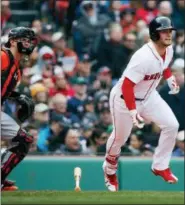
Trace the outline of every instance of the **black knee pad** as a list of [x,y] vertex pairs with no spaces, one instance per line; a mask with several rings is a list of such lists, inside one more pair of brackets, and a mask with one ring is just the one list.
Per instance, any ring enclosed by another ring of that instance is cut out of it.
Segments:
[[17,136],[12,139],[12,142],[18,142],[18,145],[14,147],[13,146],[10,150],[13,152],[20,153],[24,155],[28,153],[30,146],[33,142],[33,136],[31,135],[23,129],[20,129],[17,134]]

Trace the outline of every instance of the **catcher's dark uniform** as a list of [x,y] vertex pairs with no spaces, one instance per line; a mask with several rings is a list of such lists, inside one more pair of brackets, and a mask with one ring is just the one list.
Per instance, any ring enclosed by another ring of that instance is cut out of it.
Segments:
[[[14,91],[18,82],[20,81],[21,77],[21,71],[19,67],[19,63],[14,57],[9,48],[10,46],[10,39],[17,39],[24,38],[33,39],[35,34],[31,29],[23,27],[18,27],[11,30],[9,34],[9,40],[7,44],[8,48],[2,48],[1,51],[1,103],[3,104],[6,99],[14,100],[19,107],[16,114],[19,122],[21,123],[31,116],[34,110],[34,104],[32,100],[26,96]],[[27,132],[23,129],[21,127],[15,120],[5,113],[1,111],[1,136],[2,140],[8,141],[9,146],[4,153],[1,153],[1,185],[2,189],[7,184],[5,180],[7,176],[16,165],[25,157],[29,150],[30,145],[33,141],[33,137]],[[17,43],[18,47],[19,53],[29,55],[33,51],[34,45],[30,50],[23,47],[22,43],[20,41]]]
[[[20,80],[21,76],[21,71],[20,71],[18,62],[15,61],[13,56],[9,49],[2,49],[1,52],[1,63],[2,61],[1,68],[1,103],[3,103],[6,99],[7,97],[11,95],[12,92],[15,88],[17,84]],[[3,111],[1,114],[1,136],[4,141],[6,136],[7,137],[10,139],[16,136],[18,131],[20,128],[20,126],[16,123],[14,119],[13,119],[5,113]]]
[[5,48],[2,48],[1,51],[1,97],[2,103],[6,98],[6,97],[10,96],[12,92],[15,88],[17,84],[20,80],[21,76],[21,72],[19,68],[19,64],[18,61],[15,60],[10,50]]
[[[18,82],[20,81],[21,77],[21,71],[19,67],[19,62],[15,60],[10,50],[5,48],[1,50],[1,63],[2,61],[1,70],[1,103],[2,103],[8,98],[15,100],[15,102],[22,108],[18,111],[17,115],[18,121],[19,119],[21,123],[22,122],[32,114],[34,108],[34,104],[32,100],[27,97],[20,94],[14,91],[15,88]],[[3,140],[6,137],[10,138],[15,137],[20,127],[15,120],[10,117],[6,113],[2,112],[1,115],[1,136]]]

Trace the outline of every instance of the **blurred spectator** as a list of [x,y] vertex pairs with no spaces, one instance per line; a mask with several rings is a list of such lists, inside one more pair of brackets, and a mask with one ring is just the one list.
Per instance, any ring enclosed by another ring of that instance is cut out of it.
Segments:
[[43,84],[39,83],[36,83],[32,85],[31,84],[30,89],[31,95],[33,99],[35,102],[36,103],[47,103],[48,99],[48,93],[46,88]]
[[30,124],[24,128],[31,134],[29,135],[32,135],[34,139],[33,143],[32,143],[30,148],[29,153],[36,154],[37,152],[37,145],[38,135],[38,131],[37,126],[36,126],[33,124]]
[[[35,83],[39,84],[38,83],[41,84],[42,84],[43,79],[41,75],[39,74],[35,74],[31,76],[30,81],[29,80],[30,85],[37,84]],[[32,72],[31,71],[31,73],[32,73]]]
[[11,13],[10,4],[9,0],[5,0],[7,1],[2,1],[1,4],[1,29],[3,29],[7,24],[8,23],[11,21]]
[[31,25],[32,29],[36,32],[38,39],[38,47],[40,48],[44,46],[51,46],[51,36],[54,30],[53,26],[50,24],[43,23],[40,19],[36,19],[32,21]]
[[[125,62],[129,62],[128,61],[135,50],[136,48],[136,37],[134,33],[128,33],[124,36],[123,40],[123,44],[124,46],[125,52],[127,55],[127,61]],[[125,63],[125,67],[127,64],[128,63]]]
[[87,95],[86,90],[87,92],[87,82],[85,78],[81,77],[77,77],[74,81],[74,83],[73,87],[75,91],[75,95],[70,99],[68,101],[68,108],[67,108],[69,112],[74,113],[81,119],[83,115],[84,111],[83,105],[84,103],[85,98],[86,100]]
[[185,7],[185,1],[183,0],[172,0],[173,11],[172,16],[172,20],[176,29],[178,29],[183,30],[185,27],[184,19]]
[[144,135],[141,131],[138,130],[138,131],[133,132],[130,137],[129,142],[130,140],[128,147],[129,150],[131,155],[137,156],[141,155],[148,156],[146,155],[151,156],[152,152],[154,151],[150,145],[145,145],[144,140],[145,136]]
[[75,92],[73,88],[72,88],[68,82],[64,73],[60,73],[58,74],[53,76],[53,81],[55,85],[54,87],[49,89],[49,96],[53,96],[60,93],[60,94],[64,95],[69,98],[73,96],[74,96]]
[[170,106],[178,121],[180,126],[179,127],[179,131],[183,130],[185,129],[184,124],[184,120],[185,104],[185,100],[184,91],[185,93],[184,86],[184,59],[176,59],[172,65],[171,68],[173,73],[176,78],[177,82],[180,87],[180,91],[178,94],[174,95],[170,95],[168,94],[169,90],[169,88],[167,84],[163,85],[159,92],[162,97],[168,104]]
[[83,54],[79,62],[78,63],[76,73],[76,75],[72,76],[74,77],[69,80],[73,81],[74,78],[79,77],[84,77],[87,81],[88,85],[92,85],[91,84],[95,77],[91,70],[92,64],[90,57],[88,54],[84,54],[84,56]]
[[184,58],[185,41],[184,30],[178,30],[175,35],[174,46],[173,44],[174,52],[174,56],[175,60],[177,58]]
[[99,127],[104,130],[106,131],[108,126],[112,124],[112,120],[109,108],[109,103],[104,102],[99,114],[99,124],[98,122],[97,127]]
[[85,53],[88,53],[91,47],[96,36],[103,32],[103,31],[108,25],[110,21],[110,20],[107,15],[102,14],[98,14],[96,6],[97,5],[93,2],[95,1],[82,1],[81,5],[82,15],[83,15],[79,20],[74,22],[73,29],[74,44],[75,50],[77,53],[79,57]]
[[50,105],[52,108],[51,112],[51,116],[55,116],[57,114],[63,116],[65,116],[66,120],[68,120],[70,124],[79,123],[80,123],[80,121],[76,114],[71,112],[68,112],[67,109],[67,99],[64,95],[60,94],[56,94],[51,100],[51,105]]
[[39,46],[40,48],[44,46],[48,46],[51,47],[52,45],[52,36],[55,30],[55,24],[47,23],[43,23],[42,26],[42,34],[40,36]]
[[144,0],[144,7],[139,8],[136,12],[136,18],[139,20],[144,20],[147,24],[151,23],[149,22],[158,15],[157,2],[156,0]]
[[91,149],[90,147],[92,143],[91,138],[94,128],[94,124],[88,121],[89,120],[85,121],[85,119],[82,124],[82,129],[81,133],[80,142],[84,151],[85,152],[90,154],[94,154]]
[[34,123],[37,127],[37,129],[41,130],[47,126],[49,122],[49,108],[46,104],[42,103],[38,103],[40,104],[35,105],[35,108],[32,121],[31,120],[31,124]]
[[148,43],[150,39],[149,30],[150,29],[146,28],[142,29],[139,33],[138,31],[136,44],[138,49],[144,45],[144,44]]
[[32,28],[35,32],[37,35],[39,41],[40,39],[39,38],[42,33],[42,24],[41,20],[37,19],[36,19],[32,22],[31,26]]
[[94,100],[92,96],[89,96],[85,99],[84,104],[84,114],[82,120],[82,124],[85,125],[83,124],[88,124],[89,122],[93,124],[94,125],[96,125],[98,121],[98,118],[96,114],[95,113],[95,109]]
[[165,0],[166,1],[161,1],[159,4],[159,8],[158,6],[159,11],[158,15],[161,16],[166,16],[170,18],[171,18],[172,13],[173,9],[172,11],[172,6],[171,1]]
[[136,28],[135,10],[132,8],[126,8],[121,12],[120,17],[120,23],[122,27],[123,33],[124,34],[125,34],[129,32],[135,32]]
[[100,83],[100,89],[102,90],[106,90],[104,91],[109,93],[111,88],[112,88],[112,77],[111,70],[107,67],[101,67],[98,72],[97,80],[98,79]]
[[172,156],[180,157],[184,157],[184,152],[185,148],[184,144],[185,146],[185,134],[184,130],[183,130],[179,132],[176,139],[176,146],[172,154]]
[[111,71],[108,67],[104,66],[99,69],[98,74],[96,79],[93,83],[93,87],[90,89],[93,89],[93,92],[100,90],[101,90],[101,92],[109,93],[112,87],[112,76]]
[[34,65],[32,69],[38,74],[42,74],[44,78],[45,77],[52,77],[53,73],[53,64],[55,60],[54,53],[54,52],[51,48],[47,46],[43,46],[43,47],[39,49],[38,58],[37,63]]
[[138,20],[136,23],[136,33],[135,31],[136,39],[136,48],[138,49],[142,46],[149,41],[150,37],[149,34],[149,30],[147,25],[145,21],[143,20]]
[[49,151],[56,151],[61,145],[64,141],[64,139],[68,131],[68,129],[66,123],[66,122],[62,116],[56,115],[51,119],[50,125],[46,126],[46,127],[39,131],[39,135],[37,143],[38,150],[41,152],[45,152],[46,153]]
[[121,4],[121,1],[119,0],[113,0],[115,1],[111,1],[110,4],[110,10],[108,14],[112,21],[117,22],[119,23],[120,21]]
[[75,72],[78,61],[78,57],[77,55],[72,49],[68,48],[66,44],[67,44],[63,33],[61,32],[57,32],[52,35],[52,37],[53,49],[55,53],[56,57],[57,64],[61,65],[64,71],[67,76],[72,76]]
[[67,155],[79,155],[84,154],[83,151],[82,147],[80,143],[80,134],[77,130],[71,129],[70,128],[66,136],[64,141],[64,145],[61,145],[60,150],[61,153]]
[[179,85],[181,86],[179,87],[183,87],[184,85],[184,72],[185,66],[184,62],[185,63],[183,58],[179,58],[175,60],[171,66],[171,69],[176,78],[176,80],[178,84]]
[[128,147],[129,151],[130,149],[130,154],[133,155],[137,155],[135,156],[140,155],[141,155],[141,149],[144,143],[144,137],[142,133],[140,132],[135,132],[137,133],[132,133],[129,140],[130,141]]
[[109,31],[109,40],[103,41],[99,43],[98,52],[96,57],[97,57],[98,64],[97,67],[99,68],[103,66],[106,66],[111,69],[112,77],[114,79],[118,79],[122,73],[123,69],[123,67],[125,64],[125,59],[127,58],[127,54],[126,54],[123,46],[122,43],[123,34],[122,29],[120,25],[116,23],[114,23],[110,26]]
[[100,1],[95,1],[97,6],[98,13],[101,14],[107,14],[108,12],[109,2],[105,0],[98,0]]
[[104,130],[100,128],[95,128],[92,134],[91,139],[92,142],[90,148],[92,153],[100,155],[100,154],[104,154],[102,153],[98,153],[102,150],[99,150],[99,146],[100,147],[106,144],[108,137],[108,135],[105,130]]
[[49,90],[56,88],[55,87],[55,85],[52,78],[44,78],[42,81],[44,86],[45,86],[50,96]]
[[95,98],[95,107],[96,113],[98,113],[99,115],[99,113],[102,109],[104,106],[105,103],[105,107],[109,102],[109,98],[107,94],[107,93],[100,91],[96,93]]
[[143,29],[148,28],[146,22],[143,20],[138,20],[136,23],[136,35],[143,30]]
[[7,42],[8,40],[8,34],[11,29],[16,27],[16,24],[15,24],[10,21],[11,22],[8,21],[2,29],[2,37],[0,38],[4,37],[3,41],[1,45]]
[[69,0],[64,0],[66,1],[56,1],[55,6],[54,12],[55,16],[55,18],[57,25],[57,26],[61,27],[60,26],[65,24],[65,21],[67,9],[69,6]]

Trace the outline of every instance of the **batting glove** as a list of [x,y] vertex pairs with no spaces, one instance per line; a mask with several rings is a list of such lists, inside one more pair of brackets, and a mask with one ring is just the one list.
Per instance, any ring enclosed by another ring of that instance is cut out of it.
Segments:
[[134,126],[139,127],[137,128],[142,129],[144,126],[144,120],[139,114],[137,111],[138,110],[130,110],[130,115],[131,115]]
[[167,93],[174,95],[178,93],[179,93],[180,89],[180,88],[177,84],[176,80],[174,76],[171,76],[171,77],[167,79],[168,87],[169,85],[170,91]]

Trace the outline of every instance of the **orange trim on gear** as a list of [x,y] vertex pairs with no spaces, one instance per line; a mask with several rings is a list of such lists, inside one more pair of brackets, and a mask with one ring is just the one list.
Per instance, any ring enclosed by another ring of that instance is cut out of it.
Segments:
[[6,186],[8,187],[3,187],[1,191],[14,191],[18,190],[18,187],[16,186]]
[[2,95],[3,97],[6,92],[8,86],[12,78],[12,76],[14,73],[16,69],[15,63],[11,69],[10,74],[8,76],[7,80],[6,80],[2,89],[1,95]]
[[2,50],[1,51],[1,70],[3,71],[7,69],[8,69],[9,63],[10,65],[10,60],[6,51]]

